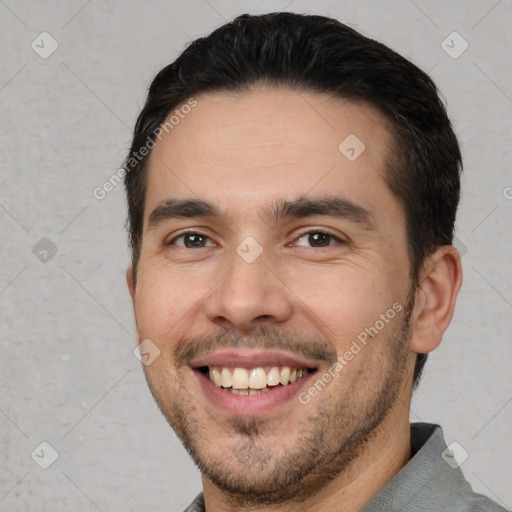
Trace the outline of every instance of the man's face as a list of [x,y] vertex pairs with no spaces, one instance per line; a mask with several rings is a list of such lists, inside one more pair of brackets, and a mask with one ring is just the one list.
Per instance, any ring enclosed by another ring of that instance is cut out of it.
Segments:
[[[406,319],[410,286],[404,212],[383,179],[392,142],[383,117],[372,108],[318,94],[262,89],[242,94],[210,94],[197,97],[198,105],[155,146],[149,161],[142,247],[133,297],[139,340],[149,339],[160,349],[160,357],[144,368],[149,386],[160,408],[204,474],[224,491],[261,503],[275,503],[322,486],[358,455],[372,431],[392,418],[407,416],[414,357],[408,346],[409,336]],[[176,208],[183,200],[199,203]]]

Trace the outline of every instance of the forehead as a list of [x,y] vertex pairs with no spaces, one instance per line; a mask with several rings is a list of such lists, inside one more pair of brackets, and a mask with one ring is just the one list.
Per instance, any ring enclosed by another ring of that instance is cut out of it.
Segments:
[[316,195],[338,193],[344,196],[350,195],[365,203],[369,191],[380,196],[382,201],[393,201],[383,179],[392,141],[385,117],[369,105],[334,98],[325,94],[300,92],[284,89],[260,88],[244,93],[210,93],[195,97],[197,104],[165,133],[152,151],[149,161],[145,215],[146,220],[154,205],[171,197],[181,198],[188,197],[203,198],[226,208],[239,206],[242,214],[246,200],[267,202],[271,199],[290,199],[309,194]]

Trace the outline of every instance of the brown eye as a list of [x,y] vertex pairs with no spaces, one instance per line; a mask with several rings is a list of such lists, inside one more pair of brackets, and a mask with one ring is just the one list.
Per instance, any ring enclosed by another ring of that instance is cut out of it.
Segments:
[[304,233],[298,238],[298,242],[304,239],[306,243],[297,243],[296,245],[302,246],[306,245],[310,247],[316,247],[320,248],[327,247],[331,245],[336,242],[343,242],[339,238],[329,233],[321,231],[311,231]]
[[323,233],[313,233],[308,235],[308,242],[313,246],[317,246],[324,247],[330,245],[330,242],[332,238],[330,235]]
[[[197,248],[202,248],[208,246],[213,246],[208,236],[199,233],[193,232],[188,232],[182,234],[165,244],[168,245],[175,245],[181,247],[192,249]],[[206,244],[210,241],[209,245]]]

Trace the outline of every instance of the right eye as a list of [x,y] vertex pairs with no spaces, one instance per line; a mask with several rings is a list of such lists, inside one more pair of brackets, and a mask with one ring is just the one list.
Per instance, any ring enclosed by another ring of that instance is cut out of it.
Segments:
[[[208,246],[212,247],[215,245],[211,241],[209,237],[203,234],[197,232],[189,231],[177,236],[164,244],[167,246],[177,245],[176,246],[190,249],[207,247]],[[210,245],[206,245],[207,241],[210,241]],[[178,241],[182,241],[179,244]]]

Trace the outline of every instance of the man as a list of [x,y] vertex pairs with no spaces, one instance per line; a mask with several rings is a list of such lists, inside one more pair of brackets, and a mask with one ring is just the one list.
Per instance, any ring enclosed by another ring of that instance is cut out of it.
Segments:
[[215,512],[240,510],[377,511],[505,510],[487,498],[472,492],[436,424],[409,424],[409,403],[429,351],[436,349],[451,320],[462,278],[460,256],[451,244],[459,195],[461,160],[458,144],[434,84],[421,70],[388,48],[329,18],[285,13],[241,17],[193,43],[154,79],[136,127],[125,169],[132,262],[127,274],[140,340],[149,355],[143,370],[155,401],[202,473],[203,491],[187,510]]

